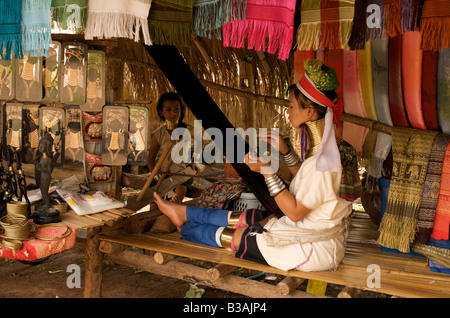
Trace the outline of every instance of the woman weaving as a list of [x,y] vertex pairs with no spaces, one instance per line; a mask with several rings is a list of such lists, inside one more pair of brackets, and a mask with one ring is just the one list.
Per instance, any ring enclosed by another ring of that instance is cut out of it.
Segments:
[[[348,235],[348,217],[351,212],[351,204],[338,196],[342,171],[340,155],[336,142],[333,121],[338,122],[343,106],[334,91],[339,85],[334,71],[316,60],[304,63],[306,71],[303,78],[288,89],[290,106],[287,112],[292,126],[301,130],[303,147],[300,157],[290,148],[282,138],[275,139],[268,134],[266,138],[274,147],[278,147],[284,161],[294,176],[288,189],[276,173],[267,173],[264,169],[264,177],[270,193],[280,209],[285,215],[278,219],[263,211],[255,209],[242,212],[192,207],[187,207],[166,201],[156,195],[158,208],[170,218],[178,228],[183,239],[215,247],[227,247],[236,252],[234,256],[286,270],[296,269],[304,271],[315,271],[335,269],[344,256],[346,240]],[[269,165],[254,159],[247,154],[245,161],[252,171],[261,172],[261,168]]]

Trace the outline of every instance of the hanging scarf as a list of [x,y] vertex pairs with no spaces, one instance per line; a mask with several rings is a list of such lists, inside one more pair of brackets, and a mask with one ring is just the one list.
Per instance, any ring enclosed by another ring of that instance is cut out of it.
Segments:
[[21,27],[23,51],[30,57],[38,57],[43,56],[48,57],[49,51],[49,47],[51,43],[51,20],[50,16],[51,0],[22,0],[22,12]]
[[434,222],[436,209],[438,204],[439,192],[441,181],[441,177],[443,166],[444,157],[448,143],[450,142],[450,135],[440,134],[436,138],[433,145],[428,164],[421,204],[418,217],[418,225],[419,229],[416,237],[415,244],[427,244],[432,231]]
[[324,0],[303,0],[301,6],[301,22],[297,37],[297,45],[299,50],[336,49],[347,49],[348,43],[351,33],[354,16],[354,3],[346,1]]
[[52,21],[55,22],[58,27],[63,30],[70,30],[75,32],[79,32],[85,30],[86,26],[87,14],[87,8],[88,0],[52,0],[52,6],[51,10],[52,14]]
[[227,23],[236,19],[243,20],[245,19],[245,15],[247,3],[247,0],[196,0],[193,8],[192,25],[192,33],[201,37],[207,37],[211,38],[211,34],[214,34],[217,39],[222,40],[222,27]]
[[149,34],[147,20],[151,4],[151,0],[128,0],[130,1],[114,0],[105,1],[99,0],[89,0],[88,5],[88,14],[85,35],[85,39],[91,40],[95,37],[100,39],[119,38],[125,38],[132,39],[137,42],[140,41],[140,31],[143,35],[143,42],[148,45],[153,45]]
[[364,49],[366,41],[367,29],[367,19],[366,15],[367,5],[368,0],[360,0],[355,2],[354,16],[350,33],[350,36],[348,41],[348,45],[351,50]]
[[266,51],[274,55],[278,51],[278,58],[285,61],[289,56],[292,47],[294,31],[294,17],[296,1],[292,0],[247,0],[246,16],[245,20],[235,20],[224,25],[223,30],[223,46],[228,47],[243,48],[245,40],[247,40],[247,48],[259,51]]
[[421,20],[421,25],[420,29],[421,33],[421,50],[441,51],[444,48],[450,48],[450,34],[449,30],[450,24],[450,2],[446,0],[426,0],[423,5]]
[[401,12],[401,29],[402,33],[413,31],[418,31],[420,28],[420,21],[424,0],[400,0]]
[[22,50],[22,37],[20,27],[21,16],[22,0],[0,0],[0,7],[2,8],[0,12],[0,57],[4,60],[10,60],[12,54],[15,54],[16,58],[22,59],[23,55]]
[[430,154],[434,139],[438,133],[433,131],[424,131],[393,127],[392,134],[393,169],[387,204],[383,219],[380,224],[380,235],[378,239],[378,243],[383,246],[396,249],[407,254],[410,250],[410,244],[415,238],[418,220],[418,214],[421,202],[425,178]]
[[402,12],[401,11],[400,0],[384,0],[384,23],[385,31],[386,35],[390,37],[394,37],[401,33],[401,26],[402,22],[401,17]]
[[437,240],[449,240],[450,210],[450,203],[449,205],[450,197],[450,144],[448,144],[445,153],[443,167],[442,172],[441,183],[439,193],[439,198],[436,210],[433,228],[433,232],[431,233],[430,237]]
[[191,28],[194,0],[153,0],[152,7],[150,11],[148,22],[151,36],[155,44],[165,45],[170,45],[191,46]]

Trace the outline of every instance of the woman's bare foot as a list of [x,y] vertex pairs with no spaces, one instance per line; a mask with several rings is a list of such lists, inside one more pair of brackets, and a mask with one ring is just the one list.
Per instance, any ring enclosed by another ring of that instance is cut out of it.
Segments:
[[186,211],[186,206],[185,206],[168,201],[162,199],[155,191],[154,196],[157,204],[160,211],[169,217],[180,232],[182,226],[187,222]]

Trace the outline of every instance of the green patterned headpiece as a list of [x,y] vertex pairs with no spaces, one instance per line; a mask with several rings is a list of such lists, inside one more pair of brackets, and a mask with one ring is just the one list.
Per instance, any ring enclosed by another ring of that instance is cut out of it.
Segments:
[[327,66],[321,61],[316,59],[317,60],[307,60],[304,64],[306,73],[311,80],[313,81],[316,87],[320,91],[335,91],[339,86],[339,82],[335,71]]

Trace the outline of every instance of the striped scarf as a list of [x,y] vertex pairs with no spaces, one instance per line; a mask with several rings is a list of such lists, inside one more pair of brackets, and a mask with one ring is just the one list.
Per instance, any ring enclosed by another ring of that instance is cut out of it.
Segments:
[[22,0],[0,0],[0,7],[2,8],[0,11],[0,57],[4,60],[10,60],[12,54],[15,54],[16,58],[23,58],[22,45],[22,37],[20,27],[21,16]]
[[192,29],[193,34],[202,37],[207,37],[211,38],[211,34],[214,34],[217,39],[222,40],[222,28],[226,23],[238,19],[242,20],[245,19],[245,15],[247,4],[247,0],[196,0],[193,8]]
[[149,14],[148,25],[149,23],[149,30],[154,43],[159,45],[190,46],[191,44],[191,29],[194,0],[153,0],[152,7]]
[[449,240],[450,210],[450,203],[449,205],[450,197],[450,144],[448,144],[446,149],[442,171],[441,183],[439,193],[439,200],[437,205],[433,227],[433,231],[430,236],[432,238],[438,240]]
[[348,44],[351,32],[354,16],[354,3],[347,1],[323,0],[303,0],[301,6],[301,22],[297,36],[297,45],[299,50],[336,49],[344,49],[348,48]]
[[444,48],[450,48],[450,2],[446,0],[426,0],[423,5],[420,30],[421,32],[421,50],[440,51]]
[[445,152],[450,140],[450,135],[439,134],[436,138],[430,155],[424,187],[421,205],[420,207],[418,223],[419,229],[415,240],[415,244],[427,244],[433,229],[434,220],[439,197],[439,190],[441,182],[443,165]]
[[232,21],[224,25],[223,30],[223,46],[228,47],[243,48],[245,40],[247,40],[247,48],[259,51],[266,51],[274,55],[278,50],[278,58],[285,61],[289,56],[293,44],[294,26],[294,17],[296,2],[295,0],[247,0],[246,16],[245,20],[238,20]]
[[432,148],[433,142],[438,132],[407,129],[398,127],[393,127],[392,132],[392,141],[393,163],[392,176],[387,205],[384,216],[380,224],[378,243],[383,246],[396,249],[407,254],[410,250],[410,244],[414,241],[418,225],[418,214],[420,207],[429,158]]
[[52,41],[51,36],[51,20],[50,16],[51,0],[22,0],[22,15],[21,26],[23,49],[29,57],[36,57],[43,56],[48,57],[49,51],[49,47]]
[[110,0],[106,2],[101,0],[89,0],[88,5],[88,14],[85,35],[85,39],[92,40],[95,36],[100,39],[119,38],[129,38],[139,43],[141,31],[143,36],[143,42],[148,45],[152,44],[151,38],[149,34],[147,20],[151,4],[151,0],[130,0],[126,1],[118,0]]
[[58,27],[63,30],[71,30],[77,32],[79,32],[86,29],[87,12],[87,8],[88,0],[52,0],[51,8],[52,16],[52,21],[55,22]]

